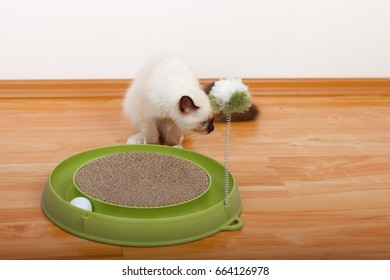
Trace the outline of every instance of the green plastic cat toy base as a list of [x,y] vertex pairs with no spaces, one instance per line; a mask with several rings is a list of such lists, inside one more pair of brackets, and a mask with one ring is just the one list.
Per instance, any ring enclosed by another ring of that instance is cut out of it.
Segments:
[[[152,145],[123,145],[117,146],[105,147],[87,151],[77,154],[61,162],[51,173],[44,190],[41,203],[43,211],[49,220],[63,229],[78,236],[92,240],[105,243],[130,246],[158,246],[182,243],[197,240],[217,233],[221,231],[231,231],[241,229],[244,222],[238,217],[242,206],[240,196],[234,179],[229,172],[229,205],[224,206],[224,167],[209,157],[184,149]],[[104,156],[123,152],[152,152],[172,155],[197,164],[208,172],[210,176],[210,185],[207,191],[197,198],[184,203],[161,207],[131,207],[106,203],[85,195],[74,184],[73,176],[80,167],[94,159]],[[72,199],[79,196],[87,197],[93,205],[93,212],[79,208],[69,203]]]

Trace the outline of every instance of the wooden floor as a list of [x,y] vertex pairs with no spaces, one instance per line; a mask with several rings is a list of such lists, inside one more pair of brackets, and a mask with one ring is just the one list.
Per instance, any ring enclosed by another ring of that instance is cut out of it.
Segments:
[[[236,123],[232,125],[231,171],[237,180],[243,203],[241,216],[245,223],[243,230],[232,232],[222,232],[205,239],[181,245],[152,248],[121,247],[94,242],[69,234],[51,223],[43,214],[40,207],[41,194],[50,172],[61,160],[81,151],[97,147],[124,143],[131,132],[131,128],[120,116],[121,99],[116,97],[105,98],[33,99],[0,99],[0,259],[390,259],[390,96],[381,95],[295,96],[258,96],[253,100],[262,110],[261,116],[256,122]],[[185,147],[207,155],[222,162],[224,153],[224,125],[220,123],[212,134],[205,136],[193,136],[185,142]]]

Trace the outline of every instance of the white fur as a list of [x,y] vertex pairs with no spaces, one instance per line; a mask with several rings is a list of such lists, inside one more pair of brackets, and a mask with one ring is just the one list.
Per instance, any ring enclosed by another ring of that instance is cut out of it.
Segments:
[[231,97],[233,93],[237,91],[242,92],[248,92],[248,88],[247,86],[243,84],[241,79],[223,79],[216,82],[211,90],[210,94],[215,96],[217,100],[217,103],[223,108],[224,105],[229,102]]
[[[138,130],[137,134],[129,138],[128,143],[141,143],[159,144],[159,139],[164,138],[168,145],[181,145],[181,142],[187,130],[195,130],[199,129],[199,125],[202,121],[207,120],[211,113],[211,108],[208,97],[200,88],[197,79],[192,72],[184,62],[176,57],[164,56],[157,56],[150,59],[143,67],[127,92],[124,100],[123,107],[124,116],[131,121]],[[186,113],[180,111],[179,103],[182,96],[189,96],[199,109]]]

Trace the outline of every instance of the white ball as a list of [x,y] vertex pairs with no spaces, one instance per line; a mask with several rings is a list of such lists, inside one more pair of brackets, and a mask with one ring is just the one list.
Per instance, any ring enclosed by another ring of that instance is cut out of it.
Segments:
[[90,201],[84,197],[77,197],[70,201],[70,205],[71,204],[77,207],[88,211],[92,211],[92,205]]

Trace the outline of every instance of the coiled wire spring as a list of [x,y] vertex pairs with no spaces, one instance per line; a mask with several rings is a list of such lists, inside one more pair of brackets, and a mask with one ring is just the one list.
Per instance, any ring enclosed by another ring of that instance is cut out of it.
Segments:
[[229,164],[230,144],[230,136],[231,118],[231,114],[229,113],[227,114],[226,115],[226,129],[225,148],[225,160],[224,179],[224,205],[227,206],[229,205],[228,197],[229,191]]

